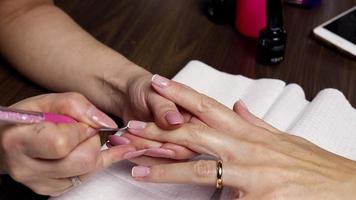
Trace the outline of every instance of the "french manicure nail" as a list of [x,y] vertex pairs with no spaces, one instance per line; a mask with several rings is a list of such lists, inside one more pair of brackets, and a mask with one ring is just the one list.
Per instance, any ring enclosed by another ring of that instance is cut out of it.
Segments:
[[144,150],[132,151],[134,152],[129,152],[123,155],[125,156],[122,156],[126,159],[130,159],[138,157],[144,155],[146,153],[147,149],[142,149]]
[[139,121],[132,120],[130,121],[129,121],[127,126],[128,126],[129,129],[134,129],[138,130],[146,128],[147,124],[147,123]]
[[138,178],[141,177],[145,177],[150,174],[150,168],[142,166],[135,166],[134,168],[133,166],[131,173],[132,177]]
[[130,140],[124,137],[113,135],[111,136],[109,136],[109,142],[113,145],[122,145],[129,144],[130,142]]
[[145,155],[153,157],[166,158],[174,158],[175,156],[175,152],[171,150],[167,149],[159,148],[151,148],[146,151]]
[[94,106],[91,106],[89,110],[87,111],[87,115],[97,124],[103,127],[110,128],[115,128],[119,127],[117,125],[111,118],[101,111]]
[[245,109],[248,110],[248,109],[245,103],[241,100],[239,100],[239,104]]
[[164,88],[168,86],[169,86],[170,80],[157,74],[155,74],[152,78],[152,80],[151,80],[153,84],[154,85],[159,87]]
[[184,122],[183,116],[179,113],[175,111],[170,111],[166,113],[165,118],[170,125],[174,125],[181,124]]

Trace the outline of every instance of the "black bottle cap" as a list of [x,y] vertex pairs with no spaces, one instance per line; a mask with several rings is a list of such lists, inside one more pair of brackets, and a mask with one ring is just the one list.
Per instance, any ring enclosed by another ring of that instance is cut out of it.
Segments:
[[265,29],[261,30],[257,47],[257,60],[260,64],[269,65],[275,65],[283,62],[284,58],[287,40],[287,34],[283,27],[283,11],[282,4],[281,0],[267,0],[267,26]]

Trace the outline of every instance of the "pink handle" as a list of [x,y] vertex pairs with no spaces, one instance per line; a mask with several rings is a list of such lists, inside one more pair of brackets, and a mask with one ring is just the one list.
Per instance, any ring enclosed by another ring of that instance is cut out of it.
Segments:
[[236,19],[236,27],[240,33],[244,35],[249,37],[258,38],[260,30],[261,30],[266,27],[267,22],[266,18],[266,0],[237,0]]
[[59,123],[73,123],[77,122],[77,121],[70,117],[63,115],[56,114],[50,113],[43,113],[44,121],[48,122]]

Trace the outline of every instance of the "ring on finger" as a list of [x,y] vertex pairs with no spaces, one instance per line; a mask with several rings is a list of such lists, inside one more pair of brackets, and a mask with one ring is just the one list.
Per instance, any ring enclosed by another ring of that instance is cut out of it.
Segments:
[[223,187],[223,182],[222,178],[223,172],[223,166],[222,166],[223,164],[221,160],[217,160],[219,161],[216,161],[217,177],[216,184],[216,188],[220,189],[221,188]]

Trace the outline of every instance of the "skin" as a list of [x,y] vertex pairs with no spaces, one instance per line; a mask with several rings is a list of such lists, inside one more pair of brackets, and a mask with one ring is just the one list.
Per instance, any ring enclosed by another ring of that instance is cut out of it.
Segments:
[[61,194],[71,188],[72,184],[68,177],[79,176],[83,182],[90,176],[98,170],[108,167],[113,163],[121,160],[132,152],[136,151],[135,147],[131,145],[125,145],[114,147],[104,151],[100,151],[101,147],[100,138],[95,129],[103,126],[103,122],[110,121],[110,118],[93,106],[86,98],[79,94],[75,93],[64,93],[62,94],[49,94],[30,98],[17,103],[12,108],[34,111],[57,113],[69,116],[75,119],[78,123],[65,124],[43,123],[31,124],[27,125],[19,124],[20,125],[1,123],[0,128],[0,173],[4,174],[8,174],[15,180],[29,187],[38,194],[56,196]]
[[[249,121],[253,116],[234,113],[206,97],[181,89],[177,94],[181,94],[180,99],[176,99],[155,87],[161,96],[155,93],[150,86],[151,74],[128,60],[118,53],[100,43],[83,30],[51,1],[45,0],[0,0],[0,51],[13,65],[18,70],[34,81],[50,89],[57,91],[76,91],[82,93],[103,110],[122,117],[127,121],[131,119],[154,120],[160,128],[152,124],[141,130],[129,129],[135,135],[127,136],[131,143],[144,149],[151,145],[175,151],[175,158],[187,158],[194,154],[193,151],[214,155],[224,161],[224,185],[235,188],[244,199],[291,199],[295,198],[314,199],[339,199],[341,193],[345,199],[352,198],[355,185],[354,175],[355,166],[354,162],[337,156],[323,150],[303,139],[283,134],[257,119]],[[25,184],[40,194],[58,195],[70,187],[69,176],[80,175],[83,180],[98,169],[108,166],[112,162],[120,160],[131,147],[124,145],[112,147],[109,151],[99,152],[100,144],[97,136],[82,136],[85,128],[81,127],[90,122],[83,119],[81,123],[66,126],[49,124],[29,126],[1,126],[1,164],[3,173],[8,173],[16,180]],[[147,181],[210,184],[215,184],[215,161],[200,161],[195,163],[185,163],[165,165],[156,165],[148,170],[149,174],[137,179]],[[173,101],[196,116],[187,124],[180,126],[184,121]],[[49,144],[44,153],[42,148],[37,149],[36,140],[40,141],[46,138],[36,136],[53,134],[57,136],[47,138],[41,144]],[[167,114],[173,112],[176,119],[174,123],[167,121]],[[69,133],[77,133],[78,136],[59,140]],[[186,172],[188,176],[177,175],[177,170]],[[87,170],[80,170],[83,165],[79,163],[87,163]],[[167,134],[166,129],[179,128]],[[199,141],[198,145],[191,143],[192,139]],[[175,143],[182,145],[178,152]],[[182,157],[176,156],[182,152],[186,152]],[[53,111],[44,109],[36,109],[43,111]],[[32,130],[34,137],[29,137]]]
[[[137,122],[129,122],[133,126],[128,130],[133,134],[157,141],[177,143],[199,153],[212,155],[223,161],[223,184],[235,190],[235,199],[354,199],[356,192],[356,162],[326,151],[304,139],[284,133],[278,130],[252,115],[242,102],[237,102],[232,111],[216,101],[185,86],[161,77],[156,76],[152,84],[157,92],[193,114],[196,119],[175,130],[168,131],[160,128],[153,123]],[[177,183],[211,185],[216,185],[216,161],[201,160],[197,161],[147,166],[137,166],[133,168],[132,174],[135,180],[162,183]]]

